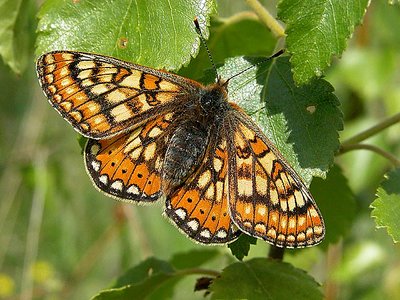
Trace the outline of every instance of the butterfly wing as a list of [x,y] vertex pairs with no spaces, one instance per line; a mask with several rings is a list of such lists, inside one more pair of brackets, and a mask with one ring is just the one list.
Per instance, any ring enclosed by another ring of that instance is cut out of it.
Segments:
[[149,202],[157,200],[162,195],[161,169],[166,149],[166,142],[173,126],[172,121],[174,118],[174,113],[168,113],[160,116],[146,123],[141,125],[134,130],[128,131],[108,139],[97,140],[89,139],[85,149],[85,162],[87,171],[96,187],[107,194],[118,199],[127,200]]
[[42,55],[37,61],[37,72],[41,86],[53,107],[81,134],[90,138],[108,138],[121,132],[126,131],[150,117],[172,110],[186,100],[189,93],[201,85],[195,82],[173,74],[122,61],[114,58],[94,54],[65,51],[57,51]]
[[179,188],[167,197],[165,214],[188,236],[195,241],[205,244],[221,244],[229,242],[237,238],[240,233],[231,220],[228,209],[228,192],[229,188],[227,179],[228,159],[227,146],[222,127],[220,133],[215,133],[217,130],[211,130],[210,142],[203,160],[200,166],[194,174]]
[[322,217],[316,204],[304,183],[296,173],[288,164],[279,152],[249,117],[234,105],[225,121],[225,126],[230,134],[228,138],[228,149],[230,160],[228,169],[229,177],[229,206],[232,219],[239,228],[250,235],[261,238],[276,246],[292,248],[316,245],[323,240],[325,230]]

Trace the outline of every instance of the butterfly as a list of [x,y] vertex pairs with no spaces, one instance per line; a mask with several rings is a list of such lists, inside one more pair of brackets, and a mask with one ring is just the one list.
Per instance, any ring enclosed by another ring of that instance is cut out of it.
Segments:
[[236,104],[228,101],[227,81],[218,78],[216,83],[205,86],[195,81],[167,72],[96,54],[68,51],[54,51],[42,55],[37,61],[37,74],[42,88],[50,103],[75,130],[88,139],[84,152],[85,165],[90,178],[98,189],[112,197],[130,202],[149,203],[165,198],[165,215],[186,235],[194,241],[204,244],[224,244],[232,242],[243,232],[279,247],[295,248],[315,245],[323,240],[325,229],[321,214],[312,196],[303,182],[272,143],[248,115]]

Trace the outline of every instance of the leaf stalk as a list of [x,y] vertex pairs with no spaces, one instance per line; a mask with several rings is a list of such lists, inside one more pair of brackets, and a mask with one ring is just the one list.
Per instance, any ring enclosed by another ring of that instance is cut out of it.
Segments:
[[283,27],[261,3],[257,0],[246,0],[246,2],[251,9],[256,13],[259,18],[273,33],[277,38],[285,37],[285,31]]
[[399,122],[400,122],[400,113],[397,114],[392,116],[385,119],[379,123],[373,126],[366,130],[361,132],[350,138],[342,142],[342,147],[346,147],[353,144],[356,144],[370,137]]
[[362,149],[371,151],[376,153],[380,155],[390,161],[394,166],[399,167],[400,167],[400,160],[396,157],[390,153],[376,146],[368,144],[345,144],[347,145],[342,145],[339,151],[338,155],[340,155],[353,150],[357,150]]

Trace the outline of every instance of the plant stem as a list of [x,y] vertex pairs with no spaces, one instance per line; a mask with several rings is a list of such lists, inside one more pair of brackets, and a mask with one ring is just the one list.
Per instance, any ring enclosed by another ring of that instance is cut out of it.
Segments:
[[258,0],[246,0],[247,3],[260,19],[273,33],[276,37],[280,38],[285,36],[285,32],[283,27],[282,26],[272,15]]
[[366,130],[346,140],[342,142],[342,147],[347,146],[358,143],[368,138],[389,127],[399,122],[400,122],[400,113],[399,113],[395,115],[386,119]]
[[340,149],[338,155],[354,150],[363,149],[372,151],[384,157],[397,167],[400,167],[400,160],[395,157],[395,156],[376,146],[368,144],[343,144]]
[[285,248],[274,247],[276,246],[270,246],[270,251],[269,249],[268,257],[274,259],[282,261],[284,253]]
[[[326,258],[326,274],[332,274],[337,268],[340,264],[342,260],[343,252],[343,242],[341,241],[337,243],[328,247]],[[329,275],[324,284],[324,292],[325,300],[331,300],[338,299],[340,294],[341,289],[341,285],[330,276]]]

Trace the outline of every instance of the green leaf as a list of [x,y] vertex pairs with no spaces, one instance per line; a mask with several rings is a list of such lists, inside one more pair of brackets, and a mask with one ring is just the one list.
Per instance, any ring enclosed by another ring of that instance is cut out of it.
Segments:
[[257,243],[257,239],[254,237],[250,236],[246,234],[241,234],[237,240],[229,244],[228,243],[228,247],[231,251],[233,256],[234,255],[238,260],[243,260],[244,257],[247,256],[250,249],[251,244],[255,245]]
[[35,1],[29,0],[4,0],[0,2],[0,54],[5,63],[17,74],[21,74],[25,69],[31,58],[31,53],[33,50],[34,28],[36,27],[35,20],[35,16],[36,10],[35,5]]
[[[178,253],[174,254],[169,263],[179,272],[178,270],[187,269],[183,272],[189,272],[192,267],[196,269],[200,266],[218,256],[220,252],[216,249],[204,249],[200,250],[194,249],[188,252]],[[176,286],[183,278],[182,276],[174,276],[165,284],[156,289],[151,295],[150,299],[158,300],[159,299],[171,298],[173,297]]]
[[[196,268],[217,256],[219,252],[214,249],[209,249],[205,250],[193,250],[188,252],[175,254],[169,262],[155,258],[149,258],[129,270],[117,280],[115,284],[109,289],[103,290],[92,299],[138,299],[147,298],[152,299],[169,298],[173,296],[175,286],[184,276],[196,273],[195,271],[191,271],[190,268]],[[178,271],[185,269],[183,272]]]
[[[289,163],[306,182],[310,183],[313,176],[324,177],[333,161],[334,155],[339,146],[338,133],[343,127],[342,113],[339,108],[339,101],[333,93],[333,87],[323,79],[317,79],[304,86],[298,87],[294,84],[290,70],[290,65],[287,58],[281,56],[272,63],[268,62],[253,68],[229,81],[229,99],[237,103],[248,112],[263,130],[266,135],[275,145]],[[260,60],[247,58],[234,58],[228,60],[219,71],[223,78],[229,78]]]
[[203,32],[207,37],[206,25],[214,3],[210,0],[203,1],[201,5],[193,1],[177,0],[172,2],[167,0],[135,1],[114,1],[108,0],[100,2],[92,1],[75,1],[49,0],[44,3],[39,13],[39,19],[37,45],[37,54],[52,50],[63,49],[92,52],[111,56],[156,68],[177,69],[188,62],[197,53],[200,43],[192,20],[197,16]]
[[339,166],[335,165],[330,169],[325,180],[319,178],[315,178],[312,183],[310,189],[312,194],[316,200],[317,204],[320,209],[324,219],[326,228],[326,235],[321,247],[327,247],[331,243],[337,242],[339,238],[347,233],[351,227],[356,213],[356,205],[354,196],[350,188],[347,180]]
[[[247,13],[241,13],[229,18],[224,19],[215,17],[211,18],[210,27],[210,36],[207,42],[208,47],[216,65],[223,63],[226,58],[244,55],[249,56],[255,55],[260,56],[264,55],[266,56],[270,55],[274,48],[276,43],[276,39],[266,26],[260,22],[258,18],[253,14]],[[193,59],[188,66],[179,71],[179,75],[195,79],[199,79],[203,76],[204,68],[211,68],[211,62],[205,49],[202,45],[198,56]]]
[[400,242],[400,167],[386,174],[386,179],[381,184],[377,191],[377,197],[371,205],[372,211],[371,215],[375,220],[377,228],[386,228],[388,233],[392,238],[395,243]]
[[323,298],[322,294],[318,287],[318,283],[303,271],[295,268],[289,264],[264,258],[256,258],[245,262],[238,262],[231,265],[224,269],[220,276],[214,280],[210,288],[213,293],[211,299],[295,299],[299,300],[304,299],[310,300]]
[[312,0],[298,1],[284,0],[279,3],[278,10],[278,15],[281,20],[287,24],[286,31],[287,36],[286,41],[288,50],[292,55],[291,61],[293,68],[294,78],[297,84],[302,84],[306,83],[315,76],[321,76],[323,71],[330,63],[332,55],[340,55],[346,47],[347,40],[353,32],[356,25],[360,23],[365,13],[370,1],[368,0],[353,1],[343,0],[334,1],[326,0]]
[[168,262],[160,260],[156,258],[149,258],[141,263],[137,266],[132,268],[117,280],[116,284],[110,289],[102,291],[97,295],[92,298],[96,300],[125,299],[142,299],[151,295],[159,287],[174,276],[174,269]]
[[198,267],[218,256],[220,252],[216,249],[203,249],[201,250],[195,249],[187,252],[174,254],[170,261],[170,262],[176,269],[193,268]]
[[163,260],[157,258],[151,257],[142,262],[136,266],[128,270],[125,274],[121,276],[113,286],[113,288],[116,288],[131,284],[139,283],[144,279],[155,275],[159,273],[165,273],[165,274],[174,272],[174,268],[167,262]]

